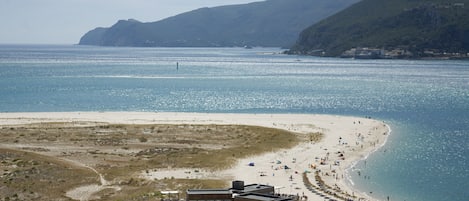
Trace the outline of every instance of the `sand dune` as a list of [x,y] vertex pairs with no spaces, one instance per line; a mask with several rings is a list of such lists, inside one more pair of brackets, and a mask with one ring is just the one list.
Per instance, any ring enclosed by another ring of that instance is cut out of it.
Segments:
[[[280,193],[295,194],[307,196],[309,200],[322,200],[329,197],[335,199],[343,197],[356,196],[369,200],[373,200],[366,195],[354,190],[347,180],[346,169],[351,167],[355,162],[365,157],[385,143],[390,131],[389,127],[381,121],[364,118],[342,116],[297,114],[247,114],[169,113],[123,112],[69,112],[65,113],[0,113],[0,125],[25,124],[47,122],[95,122],[129,124],[209,124],[232,125],[254,125],[282,129],[306,135],[320,131],[324,136],[320,142],[311,143],[307,139],[291,149],[272,152],[247,158],[240,159],[235,166],[229,169],[214,172],[192,169],[153,169],[142,172],[141,177],[151,180],[167,177],[182,178],[219,178],[229,180],[243,180],[247,183],[261,183],[275,186]],[[251,163],[255,164],[253,166],[247,165]]]

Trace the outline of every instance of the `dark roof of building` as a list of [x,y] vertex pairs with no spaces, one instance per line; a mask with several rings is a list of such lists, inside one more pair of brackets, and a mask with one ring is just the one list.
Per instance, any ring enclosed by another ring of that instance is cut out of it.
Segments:
[[254,191],[262,189],[269,189],[274,187],[272,186],[260,184],[251,184],[249,185],[245,185],[244,188],[244,192],[249,193],[247,192]]
[[187,189],[187,194],[232,194],[232,191],[229,189],[189,189],[188,191]]
[[249,199],[253,200],[264,201],[290,201],[291,199],[274,195],[263,194],[255,193],[248,193],[244,194],[238,195],[235,197],[240,197]]
[[[255,192],[266,192],[266,191],[263,190],[267,190],[267,193],[271,189],[273,194],[274,193],[273,191],[274,187],[272,186],[260,184],[252,184],[248,185],[245,185],[243,190],[239,189],[232,188],[228,189],[188,189],[187,191],[187,195],[222,195],[233,194],[254,195],[252,196],[259,195],[257,196],[264,195],[264,194],[258,194]],[[269,195],[265,195],[265,198],[269,197]],[[268,200],[272,200],[274,199],[270,199]]]

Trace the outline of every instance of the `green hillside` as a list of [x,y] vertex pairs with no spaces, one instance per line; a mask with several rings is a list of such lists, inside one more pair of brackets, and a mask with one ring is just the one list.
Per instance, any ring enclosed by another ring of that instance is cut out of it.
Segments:
[[82,37],[79,44],[84,45],[115,46],[164,46],[169,47],[180,46],[195,47],[202,46],[206,47],[229,46],[255,46],[278,47],[289,47],[294,44],[302,30],[311,25],[344,9],[359,0],[268,0],[248,4],[224,6],[209,8],[202,8],[155,22],[144,23],[133,20],[122,20],[109,28],[98,28],[89,32]]
[[308,28],[302,32],[296,44],[291,48],[290,53],[330,56],[340,56],[346,51],[355,48],[372,48],[390,51],[397,50],[411,52],[406,56],[411,57],[442,56],[447,54],[456,55],[466,55],[469,50],[469,0],[364,0]]

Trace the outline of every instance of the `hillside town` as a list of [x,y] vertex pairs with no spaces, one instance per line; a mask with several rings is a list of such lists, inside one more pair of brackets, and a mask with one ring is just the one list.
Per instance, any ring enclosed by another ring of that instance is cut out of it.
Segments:
[[339,56],[342,58],[367,59],[413,59],[417,58],[422,59],[437,59],[441,60],[450,59],[469,59],[469,53],[447,52],[435,49],[428,49],[421,52],[417,54],[402,48],[386,49],[373,48],[363,47],[358,48],[353,48],[344,52]]

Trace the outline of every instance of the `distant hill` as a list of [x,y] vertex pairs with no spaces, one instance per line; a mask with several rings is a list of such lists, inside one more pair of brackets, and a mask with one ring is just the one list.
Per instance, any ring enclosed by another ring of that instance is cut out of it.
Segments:
[[364,0],[308,28],[302,32],[296,44],[291,48],[290,53],[332,56],[339,56],[347,50],[354,48],[375,48],[387,50],[403,50],[411,52],[412,57],[430,56],[434,54],[443,55],[447,53],[460,54],[469,52],[469,0]]
[[97,28],[85,34],[80,40],[79,45],[118,46],[155,46],[176,47],[180,46],[193,47],[244,46],[289,47],[294,44],[303,29],[359,1],[360,0],[268,0],[248,4],[224,6],[209,8],[202,8],[164,19],[156,22],[144,23],[133,20],[121,20],[109,28]]

